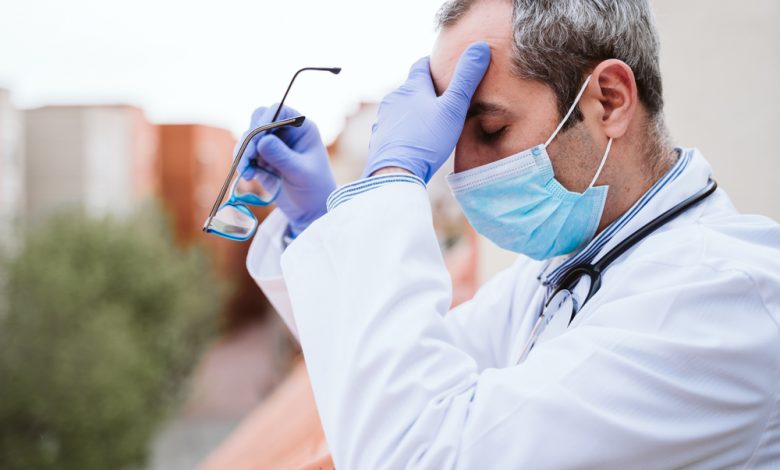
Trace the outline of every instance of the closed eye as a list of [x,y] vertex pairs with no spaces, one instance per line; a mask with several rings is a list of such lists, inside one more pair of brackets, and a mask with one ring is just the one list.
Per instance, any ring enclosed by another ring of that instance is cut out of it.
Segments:
[[482,142],[487,143],[494,143],[499,140],[502,135],[504,134],[508,127],[509,126],[504,126],[497,130],[492,132],[488,132],[480,126],[479,131],[479,137]]

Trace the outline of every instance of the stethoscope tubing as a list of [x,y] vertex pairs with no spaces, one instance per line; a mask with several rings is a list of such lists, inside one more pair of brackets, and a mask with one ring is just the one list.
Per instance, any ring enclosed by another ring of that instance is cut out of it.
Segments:
[[587,296],[572,312],[569,324],[573,321],[578,311],[600,290],[602,283],[602,273],[617,259],[642,240],[678,216],[697,205],[715,192],[718,186],[716,180],[710,179],[706,187],[696,193],[655,218],[624,239],[596,262],[580,264],[571,268],[561,280],[548,298],[545,307],[562,290],[572,290],[583,276],[588,276],[591,282]]

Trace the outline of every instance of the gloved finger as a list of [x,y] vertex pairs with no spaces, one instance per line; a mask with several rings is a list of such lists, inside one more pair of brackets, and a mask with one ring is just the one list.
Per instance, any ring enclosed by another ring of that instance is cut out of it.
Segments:
[[267,171],[257,170],[256,173],[256,178],[260,185],[264,188],[270,189],[270,188],[274,187],[278,177],[275,173]]
[[257,171],[255,167],[253,166],[247,166],[246,168],[242,170],[239,174],[240,174],[242,178],[248,181],[252,179],[257,175]]
[[[270,121],[273,115],[275,106],[269,107],[258,107],[252,113],[249,124],[249,129],[243,133],[236,145],[233,152],[234,156],[236,155],[247,136],[252,130]],[[246,169],[251,168],[252,161],[256,156],[255,151],[257,142],[264,133],[262,133],[253,137],[247,144],[237,168],[238,174],[244,176],[248,181],[254,175],[254,171]]]
[[420,59],[411,66],[406,82],[406,85],[414,88],[420,90],[433,92],[434,89],[430,72],[429,57],[426,56]]
[[[239,146],[251,131],[263,125],[270,123],[279,108],[279,102],[267,107],[259,107],[254,110],[251,117],[249,127],[250,129],[243,134],[241,139],[236,145],[234,151],[234,155],[240,150]],[[259,140],[268,132],[262,132],[252,137],[248,144],[242,156],[237,170],[244,178],[248,180],[255,176],[255,172],[251,168],[252,161],[256,156],[256,147]],[[280,110],[277,120],[287,119],[298,115],[298,112],[286,106]],[[282,129],[276,129],[277,132]]]
[[[309,132],[313,126],[313,122],[307,119],[302,126],[297,128],[289,126],[285,126],[261,133],[252,139],[252,145],[255,146],[261,137],[269,132],[278,136],[289,145],[293,146],[301,136]],[[254,114],[251,124],[252,129],[253,129],[271,122],[280,104],[276,103],[267,108],[258,108]],[[283,106],[275,121],[288,119],[302,115],[298,111],[288,106]]]
[[482,41],[471,44],[460,57],[451,81],[447,89],[441,97],[447,104],[466,111],[473,95],[483,78],[488,68],[491,54],[489,46],[486,42]]
[[293,170],[299,156],[291,149],[278,137],[272,134],[265,134],[257,143],[256,148],[256,152],[261,160],[269,165],[283,173]]
[[278,105],[273,105],[268,107],[259,107],[253,111],[251,116],[249,125],[250,129],[258,127],[258,123],[268,123],[271,119],[275,110]]
[[[279,103],[275,103],[268,107],[262,107],[258,108],[253,112],[250,126],[254,128],[270,123],[279,108]],[[287,119],[300,115],[300,113],[294,109],[288,106],[283,106],[278,115],[275,121]]]
[[[301,126],[297,127],[289,126],[280,127],[270,132],[278,137],[291,148],[296,149],[299,142],[307,136],[316,135],[320,135],[312,119],[306,119]],[[285,105],[276,121],[281,120],[288,119],[302,115],[299,111]]]
[[[274,116],[279,108],[279,103],[276,103],[268,107],[259,107],[253,112],[250,124],[250,130],[252,130],[272,122]],[[285,105],[279,112],[279,114],[275,121],[285,120],[300,115],[297,111]],[[253,147],[263,135],[264,135],[269,131],[266,131],[254,136],[251,141]],[[273,129],[273,134],[282,131],[289,129],[286,127]]]
[[[255,174],[250,164],[255,155],[255,148],[254,144],[248,143],[239,161],[237,168],[237,173],[248,180]],[[241,146],[249,133],[249,131],[245,131],[235,145],[233,151],[233,158],[235,158],[240,150]]]

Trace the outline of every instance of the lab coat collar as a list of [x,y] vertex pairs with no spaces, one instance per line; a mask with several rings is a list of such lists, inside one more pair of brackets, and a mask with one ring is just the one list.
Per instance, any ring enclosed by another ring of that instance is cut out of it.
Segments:
[[641,227],[701,189],[707,184],[712,172],[709,164],[698,149],[680,149],[680,157],[670,170],[658,181],[625,213],[613,222],[588,244],[574,255],[553,259],[545,268],[540,276],[543,285],[553,288],[571,267],[586,263],[596,262],[616,245]]

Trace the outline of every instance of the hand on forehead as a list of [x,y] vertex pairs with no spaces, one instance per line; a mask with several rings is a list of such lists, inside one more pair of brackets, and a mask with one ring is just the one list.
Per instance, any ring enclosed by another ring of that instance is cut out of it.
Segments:
[[489,44],[491,51],[491,63],[486,76],[482,83],[488,85],[501,75],[510,71],[510,55],[512,43],[511,4],[507,2],[489,0],[474,5],[471,10],[454,24],[442,29],[435,43],[431,56],[431,73],[437,95],[441,95],[449,85],[459,59],[468,46],[476,42],[483,41]]
[[[456,21],[441,29],[434,46],[430,59],[430,69],[435,91],[439,96],[449,87],[458,62],[463,52],[474,42],[481,41],[488,43],[491,53],[490,66],[470,102],[465,125],[455,153],[455,169],[460,171],[492,161],[536,144],[547,138],[554,128],[556,117],[555,97],[550,88],[540,82],[517,78],[513,62],[514,43],[511,2],[500,0],[483,0],[474,4],[467,12]],[[500,140],[490,136],[503,129],[508,130]]]
[[441,30],[434,45],[430,60],[430,69],[436,95],[440,95],[448,88],[461,55],[472,44],[479,41],[487,42],[491,51],[491,58],[489,67],[472,99],[468,117],[481,115],[506,118],[515,121],[523,111],[543,107],[555,106],[554,98],[549,89],[541,83],[529,80],[522,80],[517,77],[512,60],[514,39],[513,34],[511,2],[499,0],[485,0],[474,4],[468,12],[454,23]]

